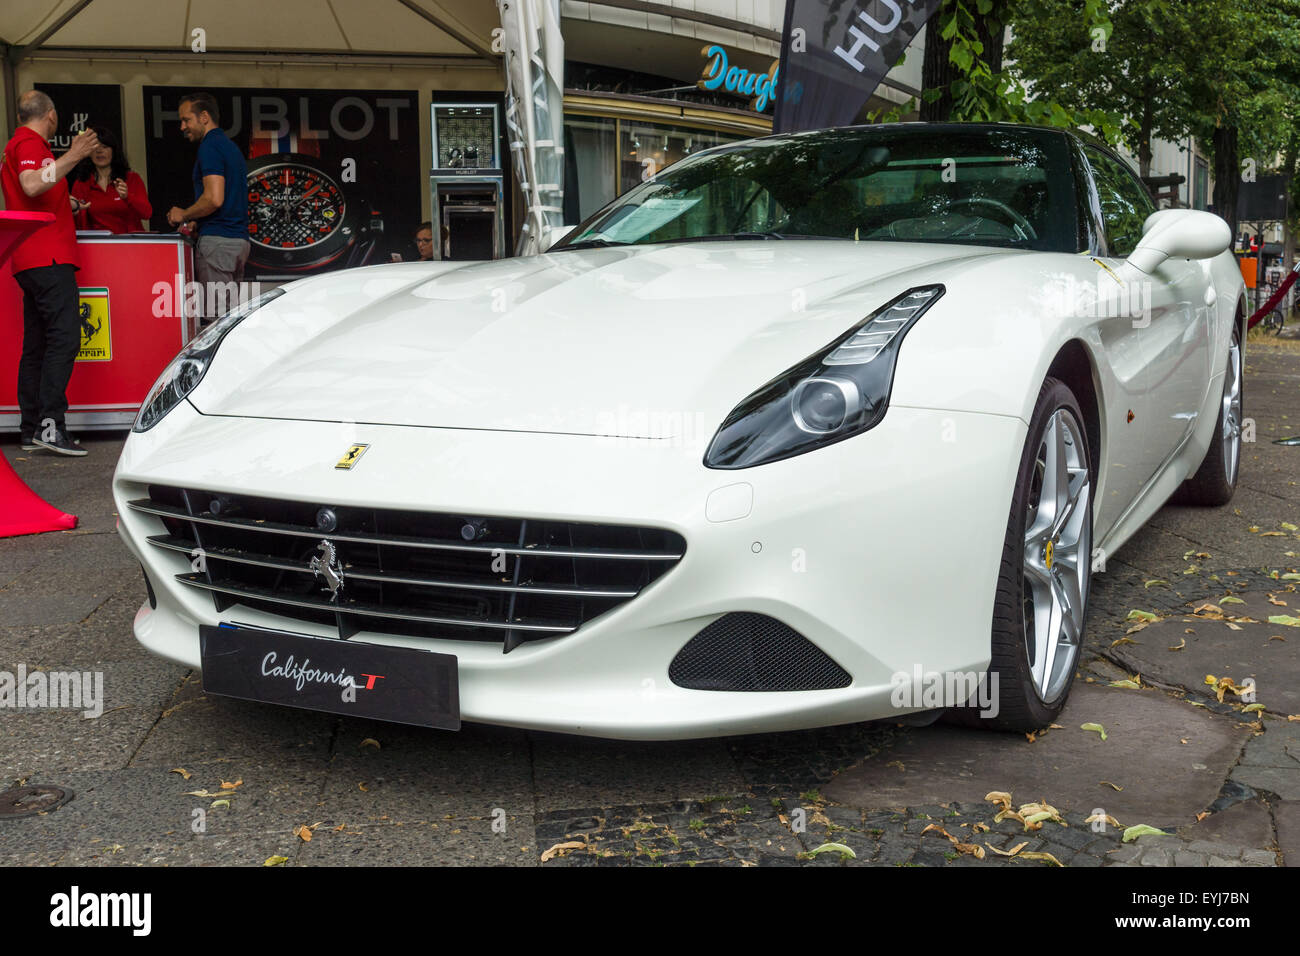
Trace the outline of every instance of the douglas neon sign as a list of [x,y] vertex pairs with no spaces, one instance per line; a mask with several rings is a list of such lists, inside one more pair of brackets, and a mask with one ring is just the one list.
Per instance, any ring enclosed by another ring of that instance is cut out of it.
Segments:
[[765,74],[751,72],[746,69],[729,64],[726,50],[720,44],[703,48],[702,54],[709,59],[697,84],[700,89],[711,91],[721,90],[739,96],[751,98],[750,107],[759,112],[764,111],[774,96],[779,70],[779,61],[774,61],[769,71]]

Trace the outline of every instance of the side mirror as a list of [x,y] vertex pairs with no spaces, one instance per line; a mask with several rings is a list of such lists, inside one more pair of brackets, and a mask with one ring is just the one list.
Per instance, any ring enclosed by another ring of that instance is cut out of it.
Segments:
[[1134,268],[1149,275],[1169,258],[1207,259],[1215,257],[1229,248],[1232,238],[1230,227],[1221,217],[1204,211],[1181,209],[1168,209],[1158,211],[1148,218],[1144,225],[1142,238],[1127,260]]
[[577,224],[554,227],[550,228],[544,235],[540,244],[540,251],[545,252],[577,228]]

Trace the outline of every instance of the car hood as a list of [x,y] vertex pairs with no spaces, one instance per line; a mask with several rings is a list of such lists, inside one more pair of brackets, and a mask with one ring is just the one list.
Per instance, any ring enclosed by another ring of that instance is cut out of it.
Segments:
[[380,266],[303,280],[230,332],[191,400],[203,414],[219,415],[707,441],[730,410],[756,388],[834,340],[898,293],[915,284],[938,281],[987,257],[1025,253],[935,244],[789,240],[707,242],[585,250],[472,264],[439,263]]

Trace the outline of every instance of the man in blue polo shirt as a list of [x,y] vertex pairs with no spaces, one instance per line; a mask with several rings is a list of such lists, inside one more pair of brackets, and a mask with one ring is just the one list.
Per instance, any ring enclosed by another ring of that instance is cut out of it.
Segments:
[[179,105],[178,112],[182,132],[186,139],[199,146],[193,173],[195,202],[187,208],[173,207],[167,214],[168,223],[178,227],[195,222],[198,237],[195,259],[195,278],[203,286],[205,301],[210,303],[235,291],[234,283],[241,281],[250,249],[248,235],[247,170],[243,155],[220,128],[218,107],[211,94],[200,92],[187,95]]

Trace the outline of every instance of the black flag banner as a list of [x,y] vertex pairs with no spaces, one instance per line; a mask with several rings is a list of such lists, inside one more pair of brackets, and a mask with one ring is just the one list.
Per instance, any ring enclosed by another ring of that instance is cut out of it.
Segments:
[[773,132],[786,132],[851,125],[877,86],[939,6],[942,0],[787,0],[780,64],[780,85],[775,108]]

